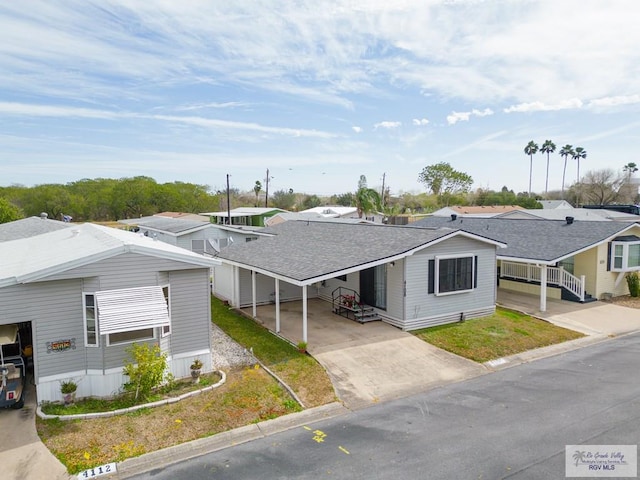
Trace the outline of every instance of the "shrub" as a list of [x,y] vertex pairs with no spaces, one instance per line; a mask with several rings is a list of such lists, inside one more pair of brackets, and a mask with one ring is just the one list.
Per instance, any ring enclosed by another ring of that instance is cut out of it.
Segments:
[[631,296],[636,297],[640,296],[640,276],[636,271],[627,273],[625,277],[627,282],[628,288]]
[[158,345],[151,347],[147,344],[134,344],[126,350],[133,361],[125,364],[123,373],[131,380],[123,386],[126,391],[134,394],[134,400],[147,400],[154,389],[162,384],[165,379],[165,372],[167,364],[166,353],[163,353]]
[[60,383],[60,392],[63,394],[70,394],[76,391],[77,389],[77,384],[72,380],[65,380]]

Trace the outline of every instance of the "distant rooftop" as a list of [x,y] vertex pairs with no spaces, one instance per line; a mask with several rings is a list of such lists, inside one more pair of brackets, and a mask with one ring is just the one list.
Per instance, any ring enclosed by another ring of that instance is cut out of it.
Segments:
[[74,224],[46,218],[34,216],[14,221],[0,224],[0,242],[4,242],[14,240],[31,237],[70,227]]

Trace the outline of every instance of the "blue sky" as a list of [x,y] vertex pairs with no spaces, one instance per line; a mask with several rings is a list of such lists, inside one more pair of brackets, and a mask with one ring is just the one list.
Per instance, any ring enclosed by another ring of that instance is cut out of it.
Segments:
[[[30,1],[1,3],[0,12],[0,185],[64,183],[84,178],[150,176],[161,182],[184,181],[224,188],[226,173],[231,175],[231,186],[247,191],[270,170],[270,191],[288,189],[322,196],[356,190],[359,175],[366,175],[370,187],[380,187],[384,173],[393,194],[425,191],[416,178],[425,166],[444,161],[474,177],[474,188],[528,190],[529,158],[522,152],[529,140],[585,147],[588,157],[580,162],[580,173],[636,162],[640,127],[640,4],[635,0],[449,0],[241,1]],[[544,192],[546,156],[534,155],[533,191]],[[549,189],[560,189],[563,159],[556,152],[551,158]],[[568,160],[567,183],[576,179],[576,163]]]

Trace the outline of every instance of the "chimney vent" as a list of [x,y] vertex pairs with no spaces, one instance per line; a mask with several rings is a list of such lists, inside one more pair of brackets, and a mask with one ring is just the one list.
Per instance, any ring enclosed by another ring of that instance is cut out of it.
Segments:
[[457,214],[451,214],[451,221],[456,221],[457,217]]
[[570,216],[567,216],[566,218],[565,216],[566,224],[569,225],[573,224],[574,220],[574,217]]
[[40,215],[40,217],[42,220],[46,220],[48,218],[48,214],[46,212],[42,212]]

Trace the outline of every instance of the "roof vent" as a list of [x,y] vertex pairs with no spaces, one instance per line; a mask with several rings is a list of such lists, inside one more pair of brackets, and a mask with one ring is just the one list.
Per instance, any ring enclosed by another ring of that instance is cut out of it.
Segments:
[[451,221],[456,221],[457,217],[457,214],[451,214]]
[[42,220],[46,220],[48,218],[48,214],[46,212],[42,212],[40,215],[40,217]]
[[565,216],[566,224],[569,225],[573,224],[574,220],[574,217],[570,216],[567,216],[566,218]]

